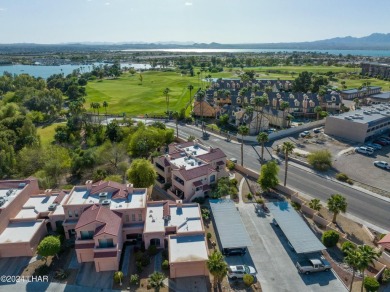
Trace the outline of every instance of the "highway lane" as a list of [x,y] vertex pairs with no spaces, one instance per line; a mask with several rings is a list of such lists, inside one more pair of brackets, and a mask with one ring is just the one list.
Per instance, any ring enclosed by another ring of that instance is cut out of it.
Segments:
[[[339,193],[346,197],[348,204],[347,212],[363,220],[390,231],[390,203],[382,200],[360,191],[327,179],[293,166],[289,164],[288,178],[287,182],[288,186],[298,191],[325,202],[332,194]],[[235,157],[240,164],[240,145],[234,142],[228,142],[223,139],[211,135],[208,140],[202,140],[204,144],[215,147],[219,147],[224,151],[228,158]],[[255,147],[244,145],[244,165],[249,168],[259,172],[260,167],[259,156],[261,152],[261,147],[257,146]],[[179,134],[181,133],[186,137],[192,135],[198,138],[201,136],[201,130],[186,126],[179,126]],[[284,178],[284,166],[282,163],[279,168],[281,168],[279,176],[282,182]],[[265,156],[268,160],[270,156],[265,150]],[[174,123],[167,123],[167,126],[174,127]]]

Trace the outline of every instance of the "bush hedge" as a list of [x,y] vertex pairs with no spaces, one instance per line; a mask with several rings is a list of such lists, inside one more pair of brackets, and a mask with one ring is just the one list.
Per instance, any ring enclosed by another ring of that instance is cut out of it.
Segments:
[[375,292],[379,290],[380,285],[378,281],[373,277],[367,276],[364,280],[364,286],[367,292]]
[[336,232],[332,230],[327,230],[329,231],[324,232],[322,236],[322,240],[323,244],[327,247],[332,247],[336,245],[339,239],[339,234]]

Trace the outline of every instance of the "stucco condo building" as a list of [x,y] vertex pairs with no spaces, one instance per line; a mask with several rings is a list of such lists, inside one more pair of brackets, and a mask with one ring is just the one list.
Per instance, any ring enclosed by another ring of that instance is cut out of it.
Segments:
[[375,106],[365,107],[359,110],[344,113],[337,116],[330,116],[326,118],[324,132],[326,134],[342,138],[348,140],[362,143],[366,141],[382,134],[390,128],[390,106],[381,104]]
[[168,193],[175,197],[184,201],[189,202],[196,198],[208,196],[211,190],[211,185],[216,183],[217,180],[228,175],[226,171],[226,156],[221,149],[204,146],[197,141],[177,144],[170,144],[168,153],[159,157],[154,158],[154,164],[158,176],[156,184],[167,189]]
[[101,181],[97,182],[87,181],[85,185],[76,186],[70,191],[61,191],[52,190],[40,191],[36,179],[31,178],[24,180],[0,181],[0,257],[33,256],[39,242],[46,234],[63,228],[66,238],[75,240],[75,247],[78,263],[93,262],[97,271],[105,271],[118,270],[123,245],[126,241],[135,242],[144,241],[146,249],[152,244],[159,248],[168,248],[170,253],[171,277],[208,275],[206,264],[208,253],[204,228],[198,203],[184,204],[180,201],[147,202],[147,188],[135,188],[130,184],[124,184],[108,181]]

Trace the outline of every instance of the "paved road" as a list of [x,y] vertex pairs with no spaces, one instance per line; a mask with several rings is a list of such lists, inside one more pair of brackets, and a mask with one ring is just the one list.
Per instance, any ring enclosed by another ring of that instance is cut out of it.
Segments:
[[229,265],[245,264],[250,265],[255,267],[258,273],[257,278],[261,284],[263,291],[268,292],[283,292],[296,291],[309,292],[332,291],[336,292],[347,291],[343,285],[332,272],[324,272],[314,273],[310,275],[302,275],[298,273],[295,264],[297,260],[302,260],[302,256],[298,255],[289,248],[287,241],[282,231],[271,223],[271,215],[263,213],[256,215],[253,204],[241,204],[239,208],[242,220],[249,234],[252,241],[252,246],[248,247],[249,252],[244,257],[237,256],[225,258]]
[[[327,179],[293,166],[289,166],[288,179],[287,183],[289,187],[306,194],[319,199],[325,201],[329,198],[331,194],[339,193],[347,198],[348,206],[348,213],[349,213],[369,223],[390,231],[390,203],[374,197],[364,192],[357,190]],[[235,157],[240,163],[240,145],[236,142],[226,142],[223,138],[219,138],[212,135],[209,139],[204,141],[204,144],[216,147],[220,147],[226,154],[228,158]],[[244,145],[244,165],[256,171],[260,170],[259,156],[261,152],[261,147],[255,146]],[[192,135],[196,137],[201,137],[201,130],[186,126],[179,126],[179,135],[185,137]],[[282,163],[280,175],[281,182],[284,177],[284,166]],[[265,159],[270,159],[270,153],[265,151]],[[175,127],[175,123],[167,123],[168,126]]]

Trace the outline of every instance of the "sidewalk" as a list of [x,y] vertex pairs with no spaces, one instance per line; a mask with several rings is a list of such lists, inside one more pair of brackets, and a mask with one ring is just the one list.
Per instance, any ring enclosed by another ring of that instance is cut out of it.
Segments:
[[[211,131],[207,130],[205,131],[212,136],[214,136],[223,140],[226,140],[226,137],[219,135]],[[186,124],[185,127],[187,127],[198,131],[201,132],[201,129],[200,128],[193,125]],[[235,144],[241,145],[240,144],[242,143],[235,141],[231,140],[230,143]],[[245,139],[244,140],[245,142]]]

